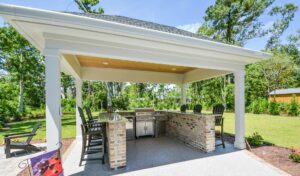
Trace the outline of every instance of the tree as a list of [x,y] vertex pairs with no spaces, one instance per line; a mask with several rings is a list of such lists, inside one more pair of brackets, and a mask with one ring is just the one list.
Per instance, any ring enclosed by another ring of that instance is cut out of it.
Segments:
[[270,16],[280,16],[280,18],[275,21],[272,26],[268,31],[271,35],[267,43],[266,48],[267,49],[271,49],[275,47],[278,47],[280,43],[280,37],[283,33],[288,27],[290,22],[293,20],[295,12],[297,11],[298,7],[295,5],[291,3],[288,3],[283,6],[277,6],[273,7],[269,13]]
[[296,67],[294,71],[293,79],[295,82],[295,87],[299,87],[300,85],[300,49],[299,51],[300,43],[300,30],[297,30],[299,31],[295,34],[289,36],[286,43],[285,44],[281,44],[276,47],[276,50],[282,53],[287,53],[295,65]]
[[264,35],[264,33],[261,29],[262,23],[257,20],[264,12],[275,0],[220,0],[216,0],[215,4],[208,7],[206,11],[205,21],[203,25],[199,28],[198,33],[201,34],[206,35],[230,44],[239,45],[243,46],[246,41],[253,38]]
[[79,9],[86,13],[101,14],[105,13],[104,12],[104,9],[102,7],[98,7],[98,9],[94,9],[96,5],[97,6],[100,3],[99,0],[75,0],[75,2],[78,6]]
[[[76,4],[77,4],[79,9],[86,13],[98,14],[102,14],[104,13],[104,9],[101,7],[100,6],[97,10],[92,8],[95,8],[95,6],[99,5],[100,1],[98,0],[74,0]],[[113,96],[112,98],[113,92],[112,94],[113,89],[113,85],[115,85],[111,82],[107,82],[106,84],[107,94],[107,106],[110,108],[112,108]]]
[[67,94],[69,89],[70,91],[71,89],[71,93],[72,97],[75,97],[75,84],[74,79],[69,75],[67,75],[63,73],[61,75],[61,86],[63,90],[63,94],[64,94],[63,98],[69,98]]
[[[40,54],[38,50],[36,49],[11,26],[5,26],[0,28],[0,70],[4,70],[9,73],[13,80],[17,81],[19,85],[18,112],[23,114],[24,108],[24,93],[25,85],[29,90],[37,87],[43,89],[44,86],[41,86],[41,83],[43,83],[44,73],[44,58]],[[29,96],[34,96],[35,94]]]
[[294,82],[293,77],[293,73],[295,69],[295,65],[290,58],[287,53],[275,52],[274,51],[274,56],[270,59],[266,61],[258,63],[259,65],[260,63],[260,70],[263,75],[264,81],[266,82],[267,88],[267,93],[280,88],[286,88],[292,86]]

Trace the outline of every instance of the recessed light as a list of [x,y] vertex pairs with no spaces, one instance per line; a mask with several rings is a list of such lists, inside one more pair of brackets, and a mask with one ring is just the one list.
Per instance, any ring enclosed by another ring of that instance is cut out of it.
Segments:
[[104,65],[108,65],[110,63],[106,62],[103,62]]
[[173,71],[174,71],[178,70],[175,68],[170,69]]

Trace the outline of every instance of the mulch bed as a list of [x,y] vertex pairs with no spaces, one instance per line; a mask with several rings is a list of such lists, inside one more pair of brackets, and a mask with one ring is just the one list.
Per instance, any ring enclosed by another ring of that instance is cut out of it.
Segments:
[[291,153],[291,150],[286,148],[275,146],[262,146],[260,147],[254,148],[253,147],[251,152],[253,153],[267,162],[278,168],[279,168],[292,175],[293,176],[300,176],[300,163],[293,162],[292,160],[288,158],[290,153]]
[[[291,149],[280,147],[273,145],[266,145],[264,146],[256,147],[251,149],[251,152],[268,163],[288,173],[293,176],[300,176],[300,163],[293,162],[290,158],[289,160],[289,154],[291,153]],[[227,134],[225,134],[225,140],[230,143],[234,143],[234,136]]]
[[[74,140],[75,139],[62,139],[62,146],[61,151],[62,155],[65,153],[70,146]],[[26,168],[17,175],[18,176],[29,176],[31,175],[28,167]]]

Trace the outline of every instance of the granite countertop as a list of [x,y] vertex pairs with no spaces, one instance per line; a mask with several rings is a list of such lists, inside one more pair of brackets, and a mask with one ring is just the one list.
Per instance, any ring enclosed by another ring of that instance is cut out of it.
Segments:
[[99,121],[102,122],[114,123],[115,122],[127,122],[128,120],[121,115],[117,113],[113,112],[115,113],[100,113],[99,116]]
[[166,111],[169,113],[180,114],[191,115],[200,117],[207,116],[214,116],[218,114],[206,113],[198,113],[188,112],[174,111]]

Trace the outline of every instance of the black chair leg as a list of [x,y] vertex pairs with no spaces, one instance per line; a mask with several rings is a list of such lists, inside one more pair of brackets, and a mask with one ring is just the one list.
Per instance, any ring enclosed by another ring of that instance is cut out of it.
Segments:
[[103,153],[102,162],[103,166],[105,163],[105,158]]
[[83,165],[82,164],[82,162],[84,158],[86,143],[86,139],[84,135],[82,137],[82,147],[80,161],[79,166]]
[[225,148],[224,135],[223,128],[223,124],[221,127],[221,136],[222,144],[223,148]]
[[10,148],[10,139],[5,139],[5,152],[6,158],[10,158],[11,157]]

